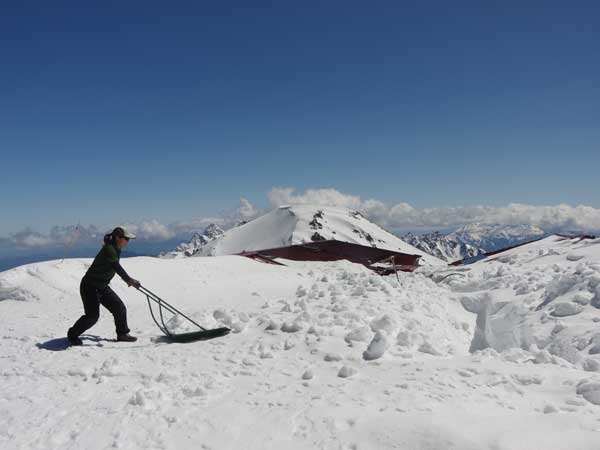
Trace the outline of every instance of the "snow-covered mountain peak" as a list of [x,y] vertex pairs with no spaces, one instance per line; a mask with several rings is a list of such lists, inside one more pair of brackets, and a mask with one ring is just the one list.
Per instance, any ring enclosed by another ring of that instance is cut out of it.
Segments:
[[222,235],[203,246],[197,254],[207,256],[235,254],[247,251],[273,248],[324,240],[337,240],[422,256],[421,261],[425,264],[443,264],[442,261],[408,244],[365,218],[360,212],[346,208],[309,205],[286,205],[281,206],[258,218],[241,226],[228,230]]
[[224,232],[217,224],[210,224],[201,232],[197,231],[193,233],[191,238],[187,243],[183,243],[179,245],[172,251],[160,254],[160,257],[167,258],[175,258],[187,256],[192,256],[198,253],[201,248],[214,239],[222,235]]
[[209,224],[205,229],[203,233],[203,237],[206,239],[211,240],[223,234],[224,230],[220,227],[217,225],[213,223],[214,224]]

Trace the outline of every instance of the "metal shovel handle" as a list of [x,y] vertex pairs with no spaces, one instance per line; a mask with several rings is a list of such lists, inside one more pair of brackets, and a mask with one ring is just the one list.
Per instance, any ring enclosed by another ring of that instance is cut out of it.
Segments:
[[[140,284],[140,286],[136,288],[146,296],[148,300],[151,300],[158,304],[160,308],[164,308],[171,313],[176,315],[180,315],[190,322],[198,327],[203,331],[207,329],[203,327],[179,310],[161,298],[157,295]],[[166,334],[172,334],[167,331],[165,326],[165,330],[161,329]],[[162,309],[161,311],[161,321],[162,319]]]

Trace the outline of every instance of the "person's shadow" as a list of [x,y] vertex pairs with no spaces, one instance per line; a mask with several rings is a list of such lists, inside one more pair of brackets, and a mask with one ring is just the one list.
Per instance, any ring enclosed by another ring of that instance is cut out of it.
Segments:
[[[63,351],[69,348],[70,346],[68,339],[65,337],[61,338],[55,338],[45,342],[35,344],[37,348],[50,351]],[[116,342],[116,339],[108,339],[93,335],[83,335],[79,337],[84,341],[90,341],[94,342],[98,346],[102,346],[101,342]],[[84,344],[85,345],[91,345],[89,344]]]

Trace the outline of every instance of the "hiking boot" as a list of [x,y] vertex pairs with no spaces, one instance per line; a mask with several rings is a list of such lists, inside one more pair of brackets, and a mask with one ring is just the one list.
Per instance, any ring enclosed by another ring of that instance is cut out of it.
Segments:
[[71,346],[79,346],[83,345],[83,343],[81,339],[73,334],[72,333],[71,329],[69,329],[68,332],[67,337],[68,341]]
[[122,342],[133,342],[137,341],[137,337],[132,336],[129,334],[123,334],[117,336],[117,341]]

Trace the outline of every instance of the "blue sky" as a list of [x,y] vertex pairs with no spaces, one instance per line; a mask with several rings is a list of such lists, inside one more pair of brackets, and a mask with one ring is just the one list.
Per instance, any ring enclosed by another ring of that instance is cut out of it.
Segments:
[[419,208],[478,204],[501,205],[516,202],[538,205],[579,204],[600,208],[597,170],[600,162],[600,7],[591,2],[498,2],[277,2],[101,2],[93,7],[81,2],[56,1],[4,6],[0,18],[0,147],[2,156],[0,237],[28,227],[43,231],[52,226],[77,223],[104,224],[147,218],[167,221],[210,215],[234,206],[242,195],[264,208],[270,188],[289,185],[297,189],[328,188],[385,202],[407,202]]

